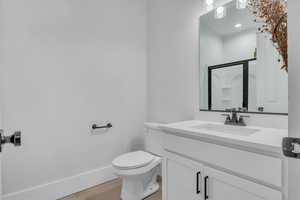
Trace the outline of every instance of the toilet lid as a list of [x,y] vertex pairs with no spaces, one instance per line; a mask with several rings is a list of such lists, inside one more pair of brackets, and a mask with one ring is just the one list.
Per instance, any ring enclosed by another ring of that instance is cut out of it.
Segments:
[[132,169],[142,167],[147,165],[153,161],[154,160],[154,156],[149,153],[141,151],[137,151],[135,152],[131,152],[120,156],[113,160],[112,165],[118,168],[125,169]]

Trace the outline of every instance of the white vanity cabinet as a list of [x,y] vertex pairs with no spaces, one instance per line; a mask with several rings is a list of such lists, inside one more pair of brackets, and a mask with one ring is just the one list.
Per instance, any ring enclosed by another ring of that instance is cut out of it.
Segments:
[[270,188],[224,172],[215,169],[189,159],[172,153],[167,152],[165,153],[164,170],[164,181],[165,189],[164,200],[180,200],[184,199],[195,200],[281,200],[282,198],[281,192],[274,190]]
[[219,141],[209,140],[201,138],[190,137],[185,134],[182,135],[178,132],[165,132],[164,137],[164,153],[163,176],[163,200],[181,200],[185,199],[194,200],[288,200],[285,196],[286,183],[284,158],[274,152],[269,155],[265,152],[254,151],[235,145],[225,144]]

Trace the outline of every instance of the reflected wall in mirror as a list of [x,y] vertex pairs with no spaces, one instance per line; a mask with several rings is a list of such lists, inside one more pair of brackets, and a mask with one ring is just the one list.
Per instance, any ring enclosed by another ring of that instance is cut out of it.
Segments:
[[255,17],[252,13],[249,8],[241,9],[237,9],[235,0],[221,6],[225,9],[223,14],[218,13],[217,8],[205,14],[200,17],[200,110],[219,111],[235,108],[240,111],[245,112],[288,114],[288,74],[279,68],[283,65],[278,60],[280,56],[273,44],[265,33],[258,33],[258,24],[254,21]]

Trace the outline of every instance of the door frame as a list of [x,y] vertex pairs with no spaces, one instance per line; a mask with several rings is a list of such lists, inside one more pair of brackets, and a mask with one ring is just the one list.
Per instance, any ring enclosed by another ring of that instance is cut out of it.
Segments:
[[[289,119],[288,121],[289,125],[288,129],[289,137],[293,137],[300,138],[300,125],[299,121],[300,117],[300,104],[299,106],[300,98],[300,81],[299,77],[300,73],[300,59],[299,55],[300,49],[300,36],[299,20],[300,0],[288,0],[288,35],[289,67],[289,115]],[[300,159],[287,158],[288,160],[288,200],[295,200],[300,199],[300,192],[299,188],[300,184]]]

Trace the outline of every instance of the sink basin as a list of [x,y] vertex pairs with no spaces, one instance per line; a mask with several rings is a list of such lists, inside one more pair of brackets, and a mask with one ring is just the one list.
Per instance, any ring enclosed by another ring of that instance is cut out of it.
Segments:
[[228,125],[210,124],[204,124],[202,125],[195,126],[191,127],[193,128],[205,131],[211,131],[228,134],[234,135],[245,136],[249,136],[259,131],[259,129],[255,129],[251,128],[236,126]]

